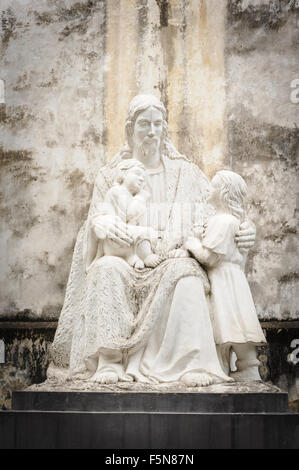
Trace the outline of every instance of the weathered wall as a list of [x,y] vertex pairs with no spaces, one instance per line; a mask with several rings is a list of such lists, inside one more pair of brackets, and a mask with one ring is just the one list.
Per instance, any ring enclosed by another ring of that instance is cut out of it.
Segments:
[[27,387],[33,383],[42,383],[46,378],[46,373],[49,362],[49,347],[53,340],[55,331],[51,323],[39,322],[35,322],[35,325],[27,322],[22,325],[19,322],[7,328],[3,327],[5,323],[1,322],[0,329],[0,341],[4,343],[3,357],[0,353],[0,410],[12,407],[11,406],[12,391],[21,390]]
[[96,171],[103,162],[103,122],[105,7],[103,2],[81,2],[26,0],[2,0],[1,5],[2,37],[0,78],[5,82],[6,107],[2,113],[0,149],[1,175],[1,256],[0,282],[2,287],[0,309],[0,315],[12,317],[19,312],[24,312],[23,316],[50,318],[58,316],[63,298],[76,234],[88,209],[88,204]]
[[244,176],[250,189],[250,215],[256,222],[258,233],[256,246],[251,255],[248,268],[251,285],[260,317],[267,319],[273,318],[282,319],[298,318],[299,286],[298,261],[298,218],[297,205],[299,188],[298,183],[299,131],[299,100],[292,99],[292,81],[299,77],[298,71],[299,55],[299,1],[230,0],[228,6],[226,44],[227,112],[228,124],[228,158],[233,169]]
[[294,318],[298,317],[295,289],[297,280],[295,195],[296,191],[296,158],[298,154],[298,105],[290,101],[290,83],[296,77],[298,60],[298,1],[214,0],[2,0],[0,8],[1,20],[1,54],[0,77],[5,83],[5,105],[0,102],[1,222],[0,246],[1,318],[54,319],[58,317],[63,299],[76,234],[87,212],[93,181],[98,168],[115,153],[124,142],[123,125],[129,100],[138,92],[154,92],[166,102],[171,133],[176,145],[211,176],[217,169],[229,164],[247,178],[251,194],[251,215],[258,225],[258,240],[249,262],[248,270],[260,318]]
[[[215,11],[216,1],[204,2],[175,0],[171,2],[148,0],[85,0],[81,1],[69,0],[3,0],[1,4],[2,29],[1,78],[5,83],[6,106],[2,106],[1,119],[1,262],[0,277],[2,288],[0,308],[0,315],[49,319],[57,317],[61,307],[76,234],[86,214],[95,174],[98,168],[124,144],[124,122],[129,101],[137,92],[154,92],[167,103],[172,135],[178,146],[194,160],[203,163],[207,171],[221,165],[226,141],[224,121],[224,44],[225,2]],[[214,41],[212,50],[211,35]]]

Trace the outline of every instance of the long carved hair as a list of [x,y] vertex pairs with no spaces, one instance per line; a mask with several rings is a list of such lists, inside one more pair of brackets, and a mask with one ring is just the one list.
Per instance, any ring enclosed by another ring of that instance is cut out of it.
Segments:
[[213,178],[212,183],[219,191],[220,199],[224,207],[228,208],[230,212],[242,222],[244,220],[245,214],[244,204],[247,196],[247,186],[243,178],[238,174],[228,170],[222,170],[217,172]]

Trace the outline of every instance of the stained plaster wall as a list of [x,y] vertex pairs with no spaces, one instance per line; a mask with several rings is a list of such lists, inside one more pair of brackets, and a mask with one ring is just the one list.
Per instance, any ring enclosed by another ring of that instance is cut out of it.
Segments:
[[251,254],[247,269],[259,316],[265,319],[283,319],[288,320],[298,318],[299,285],[298,264],[298,202],[299,112],[299,88],[295,89],[299,76],[299,1],[249,1],[231,0],[228,5],[226,45],[227,123],[228,131],[229,163],[233,169],[243,175],[248,184],[250,193],[249,213],[257,226],[257,243]]
[[75,239],[79,228],[86,215],[96,172],[124,143],[123,125],[129,100],[138,92],[151,92],[162,98],[167,107],[171,134],[176,145],[211,176],[217,169],[230,166],[246,178],[250,189],[249,212],[258,229],[257,242],[248,262],[248,273],[260,319],[298,319],[298,265],[296,254],[298,246],[296,205],[297,185],[299,104],[291,101],[291,82],[298,77],[298,1],[216,0],[105,0],[2,0],[0,8],[1,22],[1,52],[0,75],[3,86],[0,108],[0,204],[1,222],[0,245],[0,278],[1,284],[0,317],[4,319],[57,319],[62,305]]

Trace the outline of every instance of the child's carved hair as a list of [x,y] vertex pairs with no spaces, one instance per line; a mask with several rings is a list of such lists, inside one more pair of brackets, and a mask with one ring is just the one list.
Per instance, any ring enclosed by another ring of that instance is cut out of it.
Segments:
[[217,172],[213,179],[213,185],[219,189],[220,199],[225,206],[229,209],[231,213],[241,221],[244,217],[245,213],[244,208],[244,203],[247,196],[247,186],[243,178],[238,174],[228,170],[222,170]]
[[124,180],[125,176],[125,173],[133,168],[137,167],[145,171],[145,167],[144,166],[141,162],[136,159],[127,159],[123,160],[117,165],[116,172],[116,181],[118,184],[122,184]]

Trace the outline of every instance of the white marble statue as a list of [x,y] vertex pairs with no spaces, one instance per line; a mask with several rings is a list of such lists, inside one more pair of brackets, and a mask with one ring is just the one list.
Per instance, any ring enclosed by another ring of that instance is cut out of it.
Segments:
[[148,227],[143,227],[146,222],[145,214],[146,212],[146,203],[150,197],[150,193],[145,190],[146,178],[145,166],[140,161],[133,159],[122,160],[118,165],[116,169],[117,174],[115,183],[107,193],[105,199],[105,203],[102,210],[95,214],[93,221],[95,233],[97,236],[97,217],[101,217],[108,214],[118,216],[127,226],[129,236],[133,239],[133,243],[127,247],[121,246],[116,242],[107,238],[103,240],[103,256],[119,256],[126,260],[131,266],[140,269],[147,267],[155,268],[164,258],[153,252],[152,247],[156,237],[156,232]]
[[[88,217],[78,235],[64,303],[52,349],[52,362],[48,372],[49,377],[66,373],[71,376],[104,384],[114,384],[120,381],[133,381],[155,384],[178,382],[184,386],[201,386],[233,380],[224,371],[218,357],[207,300],[210,290],[210,284],[206,272],[197,260],[184,250],[182,244],[189,237],[194,236],[194,227],[208,215],[210,206],[206,202],[210,184],[200,169],[177,151],[169,138],[164,105],[153,95],[138,95],[131,101],[125,127],[127,144],[113,160],[100,170],[96,180]],[[143,219],[142,226],[154,230],[157,234],[152,255],[157,254],[164,259],[156,267],[137,269],[132,266],[121,256],[107,255],[107,244],[117,244],[121,248],[133,247],[134,243],[129,223],[114,213],[103,213],[103,204],[117,177],[117,168],[120,163],[132,158],[142,163],[146,172],[146,190],[150,194]],[[255,242],[255,228],[246,220],[235,234],[238,248],[249,249]]]
[[185,246],[195,257],[199,262],[208,268],[208,275],[211,285],[211,315],[214,332],[214,338],[217,345],[230,347],[237,354],[237,371],[229,374],[237,380],[260,380],[258,368],[259,362],[256,356],[256,346],[266,343],[257,315],[249,286],[244,273],[244,269],[248,250],[239,250],[235,241],[235,237],[245,216],[244,203],[247,193],[246,183],[240,175],[226,170],[217,172],[212,180],[210,193],[208,199],[215,209],[216,213],[209,218],[205,232],[202,239],[191,237],[186,241]]

